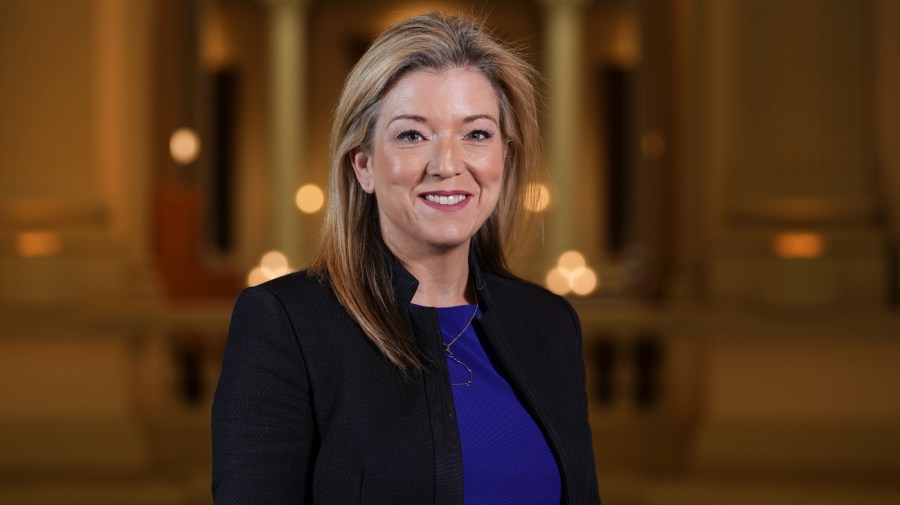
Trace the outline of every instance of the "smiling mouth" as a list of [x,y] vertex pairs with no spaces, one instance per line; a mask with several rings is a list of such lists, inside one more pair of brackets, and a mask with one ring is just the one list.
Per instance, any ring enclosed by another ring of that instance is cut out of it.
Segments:
[[459,203],[468,198],[468,195],[463,194],[459,194],[447,196],[436,195],[432,194],[428,194],[423,197],[430,202],[442,205],[455,205]]

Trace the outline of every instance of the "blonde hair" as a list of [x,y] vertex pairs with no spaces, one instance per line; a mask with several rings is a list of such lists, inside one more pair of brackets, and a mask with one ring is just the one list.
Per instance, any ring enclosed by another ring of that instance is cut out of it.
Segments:
[[538,74],[530,64],[494,38],[478,23],[463,17],[432,13],[404,20],[392,26],[377,38],[348,75],[335,111],[331,133],[329,198],[319,248],[310,271],[328,279],[337,298],[371,340],[389,360],[404,371],[421,370],[422,364],[412,331],[392,288],[389,259],[381,236],[375,196],[360,189],[348,155],[355,148],[369,149],[382,100],[400,78],[417,70],[442,70],[459,67],[477,69],[490,81],[498,96],[501,135],[508,145],[499,205],[472,239],[472,252],[486,271],[512,277],[508,264],[506,247],[515,241],[524,222],[524,202],[537,196],[530,189],[537,178],[540,154],[537,101]]

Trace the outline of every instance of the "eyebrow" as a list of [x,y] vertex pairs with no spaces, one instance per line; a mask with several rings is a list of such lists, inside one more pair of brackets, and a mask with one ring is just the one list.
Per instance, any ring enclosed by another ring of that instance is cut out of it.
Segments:
[[387,124],[389,125],[394,122],[398,120],[402,120],[406,119],[421,123],[425,123],[426,121],[425,117],[414,115],[399,115],[392,118]]
[[472,122],[479,119],[488,119],[498,125],[498,121],[494,117],[488,114],[477,114],[479,115],[468,116],[464,118],[464,122],[469,123],[467,122]]
[[[398,120],[411,120],[420,123],[426,123],[427,121],[425,117],[416,115],[404,114],[402,115],[398,115],[392,118],[388,123],[388,125]],[[475,114],[477,115],[467,116],[463,119],[463,123],[469,123],[481,119],[487,119],[499,125],[498,121],[492,116],[488,114]]]

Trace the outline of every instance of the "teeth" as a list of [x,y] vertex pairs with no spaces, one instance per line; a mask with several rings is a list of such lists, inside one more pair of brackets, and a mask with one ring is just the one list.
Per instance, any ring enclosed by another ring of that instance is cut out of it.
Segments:
[[426,195],[425,198],[429,201],[443,205],[454,205],[460,202],[466,198],[466,195],[439,196],[437,195]]

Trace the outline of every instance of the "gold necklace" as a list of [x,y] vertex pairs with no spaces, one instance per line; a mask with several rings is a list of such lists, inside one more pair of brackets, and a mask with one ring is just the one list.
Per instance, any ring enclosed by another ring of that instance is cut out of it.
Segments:
[[470,326],[478,311],[479,307],[477,300],[477,295],[475,295],[475,308],[467,323],[459,333],[448,343],[443,343],[445,354],[446,352],[448,358],[465,368],[468,374],[468,379],[466,382],[458,383],[451,383],[451,386],[471,386],[473,379],[473,373],[471,368],[457,358],[452,352],[451,347],[466,331]]

